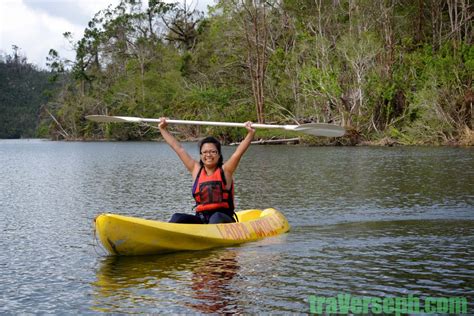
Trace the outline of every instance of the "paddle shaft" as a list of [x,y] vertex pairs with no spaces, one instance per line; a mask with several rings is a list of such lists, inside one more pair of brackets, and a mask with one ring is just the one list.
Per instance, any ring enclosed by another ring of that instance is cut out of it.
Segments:
[[[199,125],[229,127],[245,127],[245,123],[225,122],[200,121],[186,120],[182,120],[166,119],[166,122],[171,124],[190,125]],[[252,128],[279,129],[285,129],[286,125],[272,125],[266,124],[252,123]],[[140,122],[153,123],[159,123],[162,121],[159,119],[154,119],[140,118]]]
[[[344,135],[346,129],[332,124],[318,123],[310,123],[299,125],[277,125],[252,123],[252,128],[275,129],[281,129],[306,133],[315,136],[338,137]],[[97,122],[107,123],[116,122],[145,123],[160,123],[161,119],[118,116],[92,115],[85,117],[88,119]],[[245,123],[225,122],[202,121],[186,120],[181,120],[167,119],[166,121],[171,124],[219,126],[224,127],[245,127]]]

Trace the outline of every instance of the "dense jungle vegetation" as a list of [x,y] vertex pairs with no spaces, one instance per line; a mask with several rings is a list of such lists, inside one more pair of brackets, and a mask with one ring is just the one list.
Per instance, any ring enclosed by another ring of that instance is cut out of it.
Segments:
[[[166,116],[179,119],[243,122],[249,120],[268,123],[325,122],[340,124],[349,130],[348,136],[336,142],[344,144],[354,144],[367,142],[385,144],[474,144],[473,123],[474,92],[472,82],[474,72],[473,17],[472,2],[467,0],[219,0],[205,15],[181,3],[167,4],[158,0],[149,0],[146,4],[136,0],[124,0],[117,6],[100,10],[90,22],[82,39],[72,43],[77,55],[74,61],[64,60],[53,48],[48,55],[51,79],[57,86],[53,98],[42,107],[39,135],[59,139],[110,139],[131,140],[157,138],[158,132],[151,127],[126,124],[97,124],[84,119],[84,115],[99,114],[150,117]],[[206,132],[228,141],[239,139],[244,130],[187,126],[176,128],[184,138],[194,138]],[[275,134],[261,131],[256,136],[270,137]],[[303,141],[314,142],[310,136]]]
[[48,80],[51,75],[49,71],[40,70],[33,65],[27,62],[27,58],[21,55],[17,46],[13,46],[13,52],[11,55],[1,56],[0,61],[0,139],[5,138],[29,138],[36,137],[41,105],[45,104],[50,100],[51,94],[55,87],[53,83]]

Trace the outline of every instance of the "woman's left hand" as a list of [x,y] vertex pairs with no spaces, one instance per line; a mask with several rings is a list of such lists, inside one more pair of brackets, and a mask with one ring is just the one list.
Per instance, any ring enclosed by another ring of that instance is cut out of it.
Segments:
[[253,123],[251,121],[247,121],[245,124],[245,128],[249,131],[247,132],[254,134],[256,130],[252,126]]

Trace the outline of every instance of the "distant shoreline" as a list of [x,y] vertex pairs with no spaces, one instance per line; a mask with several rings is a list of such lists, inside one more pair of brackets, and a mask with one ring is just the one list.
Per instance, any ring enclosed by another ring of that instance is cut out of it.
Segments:
[[[308,140],[307,138],[301,137],[299,138],[283,138],[279,139],[263,138],[258,138],[253,141],[252,145],[292,146],[313,147],[467,147],[465,148],[474,147],[472,144],[464,144],[460,142],[451,142],[443,144],[422,143],[416,144],[403,144],[394,139],[388,138],[387,137],[379,140],[372,140],[362,141],[355,143],[350,143],[347,139],[347,137],[342,137],[335,139],[329,138],[315,138],[315,141]],[[50,138],[0,138],[0,142],[7,141],[35,141],[68,142],[142,142],[154,142],[161,143],[165,141],[161,138],[134,140],[125,140],[101,138],[54,139]],[[180,139],[180,142],[199,142],[204,136],[200,138],[186,138]],[[228,146],[236,146],[241,142],[223,142],[223,145]]]

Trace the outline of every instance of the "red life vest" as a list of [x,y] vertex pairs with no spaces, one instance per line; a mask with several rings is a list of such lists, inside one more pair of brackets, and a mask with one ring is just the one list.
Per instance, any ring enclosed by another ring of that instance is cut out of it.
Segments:
[[233,212],[234,210],[234,184],[232,183],[230,190],[226,190],[226,181],[223,169],[219,166],[212,175],[208,176],[203,166],[201,167],[193,186],[193,196],[196,202],[196,212],[219,210]]

